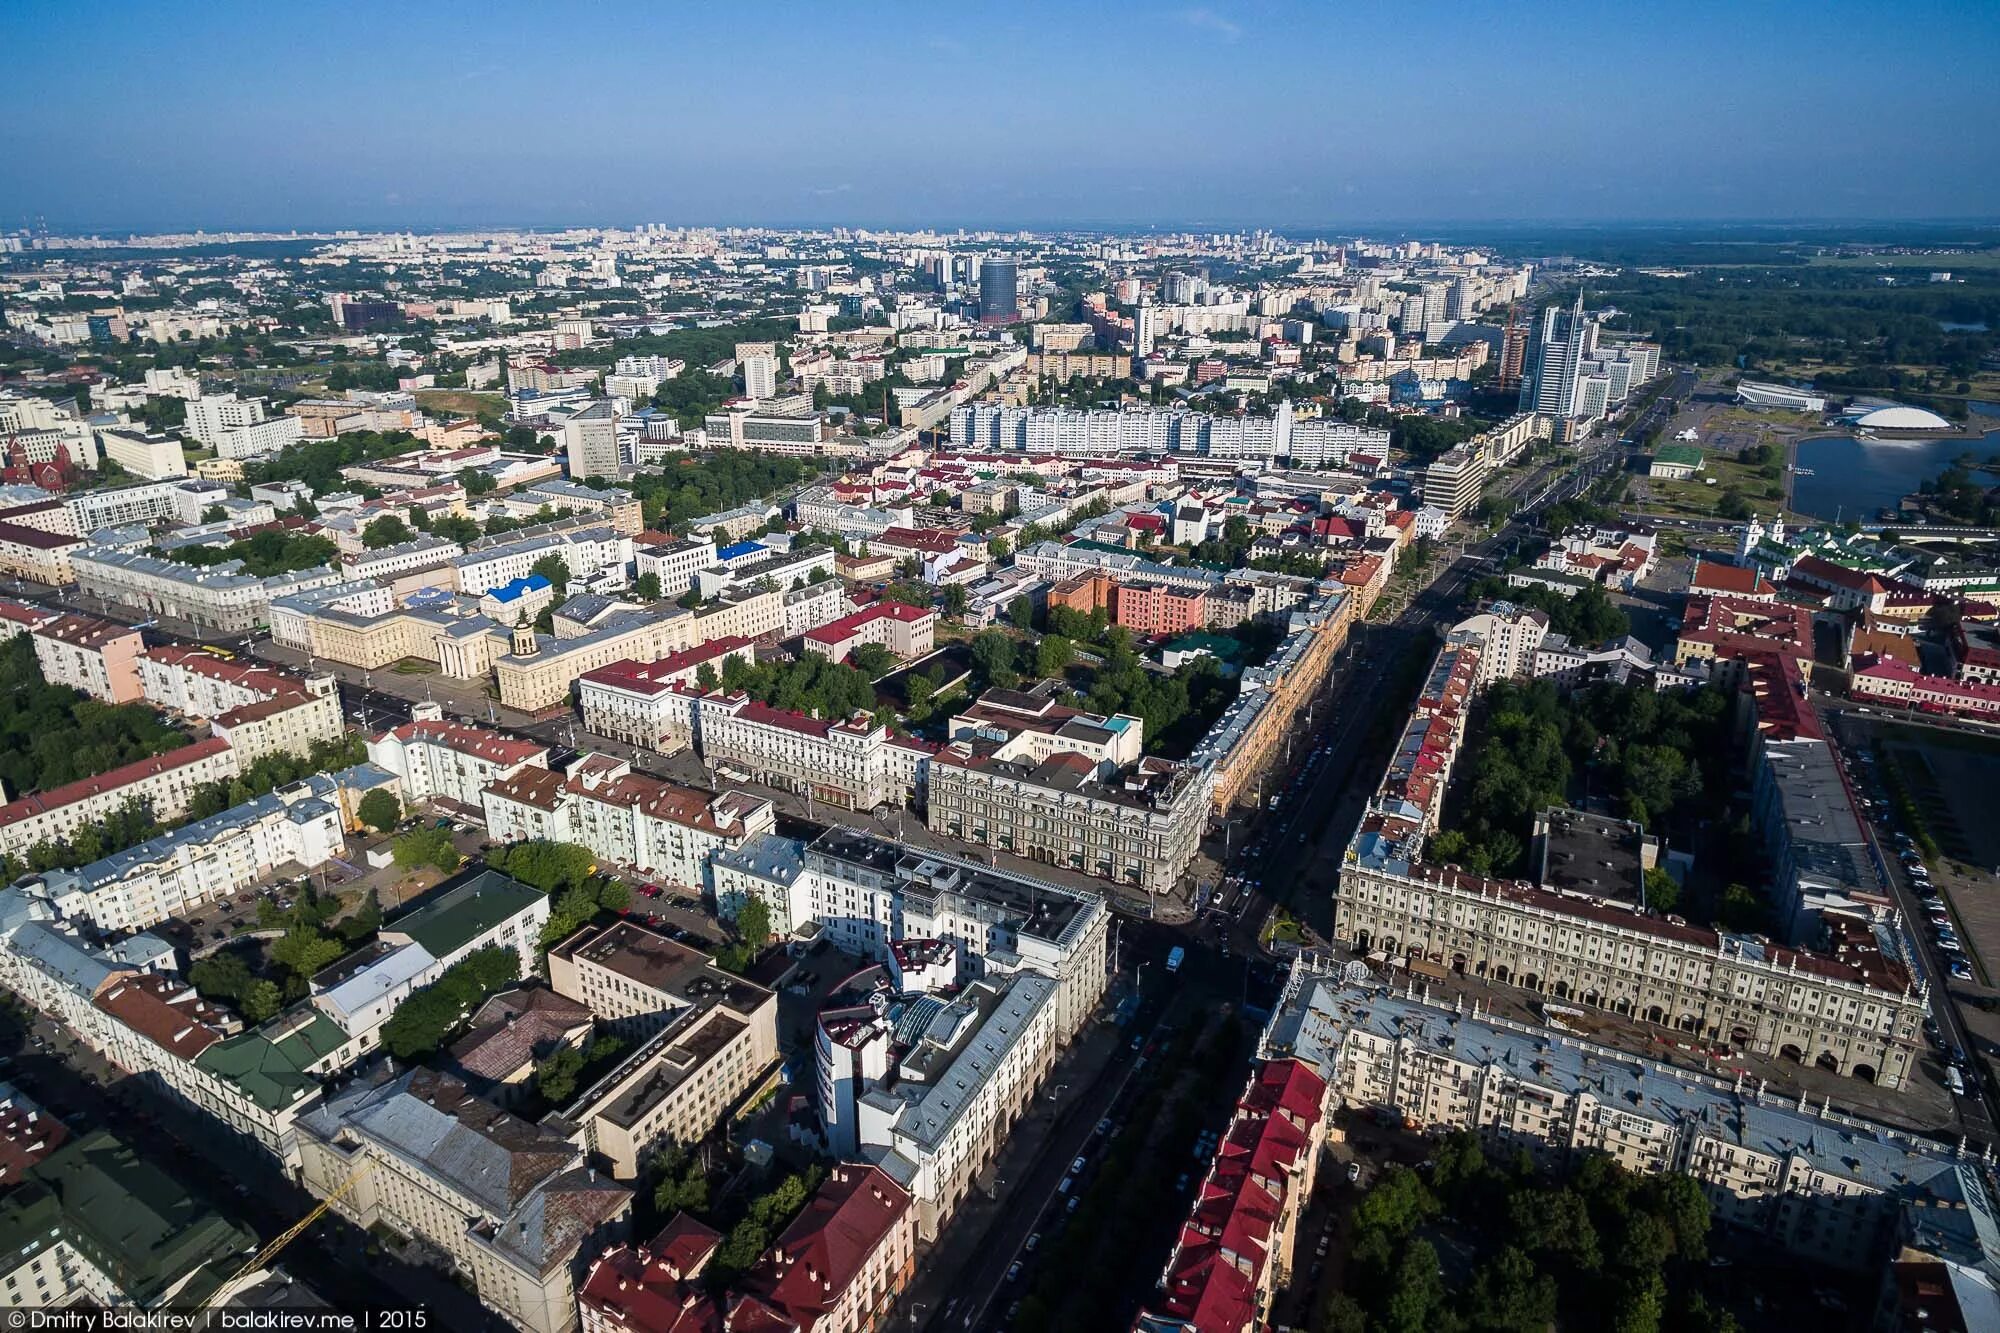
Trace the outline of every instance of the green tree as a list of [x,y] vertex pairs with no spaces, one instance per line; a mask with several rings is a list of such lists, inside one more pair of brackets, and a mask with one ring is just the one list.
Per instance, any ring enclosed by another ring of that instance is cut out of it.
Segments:
[[575,1049],[565,1046],[551,1053],[536,1069],[537,1089],[546,1101],[557,1106],[566,1104],[576,1092],[578,1078],[585,1066],[584,1056]]
[[419,828],[399,836],[393,844],[393,856],[397,866],[407,870],[428,865],[448,874],[457,869],[463,859],[452,842],[449,829]]
[[967,609],[969,598],[964,586],[959,584],[949,584],[942,591],[941,595],[943,612],[953,619],[962,619]]
[[227,522],[229,518],[229,510],[221,504],[212,504],[203,510],[200,521],[203,525]]
[[636,595],[644,601],[658,601],[662,595],[662,589],[657,573],[649,572],[638,577],[633,586]]
[[459,470],[456,475],[459,482],[468,496],[479,496],[497,489],[498,482],[491,474],[477,468],[468,466]]
[[414,535],[402,518],[393,514],[384,514],[368,523],[363,529],[362,536],[363,546],[369,549],[378,549],[400,544],[413,540]]
[[385,788],[375,788],[365,794],[355,810],[361,822],[381,832],[385,832],[395,826],[403,816],[400,802],[394,794]]
[[1020,596],[1010,602],[1007,609],[1007,618],[1015,627],[1025,632],[1033,631],[1034,609],[1032,600],[1026,596]]
[[972,656],[975,669],[986,681],[1004,688],[1011,688],[1018,683],[1019,677],[1015,668],[1016,650],[1014,639],[1006,632],[996,629],[988,629],[975,636],[972,642]]
[[771,922],[769,906],[760,898],[753,895],[745,898],[737,909],[734,920],[736,930],[745,942],[753,949],[761,949],[771,936]]
[[269,954],[273,961],[301,979],[307,979],[340,958],[346,952],[343,943],[324,935],[311,925],[297,924],[269,946]]
[[568,563],[560,553],[550,552],[540,557],[531,565],[530,572],[546,578],[554,587],[558,595],[565,595],[571,575]]
[[1057,634],[1049,634],[1044,637],[1036,648],[1036,673],[1043,677],[1061,676],[1075,660],[1074,646],[1068,638]]
[[242,996],[240,1006],[244,1019],[253,1024],[260,1024],[275,1016],[281,1007],[282,997],[280,989],[273,981],[258,978],[248,986]]

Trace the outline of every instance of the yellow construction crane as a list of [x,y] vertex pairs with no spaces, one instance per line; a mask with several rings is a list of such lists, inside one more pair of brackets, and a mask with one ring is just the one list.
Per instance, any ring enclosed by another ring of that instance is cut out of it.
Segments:
[[371,1159],[350,1172],[331,1193],[292,1226],[267,1244],[217,1290],[214,1300],[219,1305],[250,1274],[267,1267],[276,1255],[323,1216],[326,1211],[349,1193],[374,1169],[375,1161]]

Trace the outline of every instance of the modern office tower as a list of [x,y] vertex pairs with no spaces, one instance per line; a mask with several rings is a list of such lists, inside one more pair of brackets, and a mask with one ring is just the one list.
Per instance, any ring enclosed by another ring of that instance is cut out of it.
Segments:
[[982,322],[1011,322],[1017,318],[1018,296],[1017,266],[1012,260],[991,259],[980,262],[980,315]]
[[1583,363],[1595,349],[1597,322],[1583,311],[1583,296],[1580,289],[1573,305],[1567,309],[1551,305],[1543,311],[1538,340],[1531,359],[1532,374],[1523,382],[1521,408],[1565,420],[1577,414],[1578,384]]

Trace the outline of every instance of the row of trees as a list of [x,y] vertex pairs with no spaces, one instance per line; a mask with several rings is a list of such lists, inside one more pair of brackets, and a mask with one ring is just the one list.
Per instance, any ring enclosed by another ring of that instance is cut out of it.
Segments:
[[[1543,1333],[1551,1327],[1602,1328],[1622,1333],[1657,1333],[1666,1327],[1693,1333],[1723,1333],[1736,1327],[1731,1315],[1711,1307],[1699,1289],[1711,1221],[1709,1200],[1695,1181],[1676,1172],[1637,1177],[1606,1156],[1592,1155],[1564,1182],[1545,1178],[1525,1152],[1501,1163],[1489,1160],[1476,1134],[1457,1133],[1436,1144],[1428,1182],[1415,1171],[1393,1166],[1355,1209],[1344,1289],[1333,1293],[1321,1308],[1319,1326],[1333,1333]],[[1471,1243],[1473,1266],[1468,1274],[1448,1279],[1433,1237],[1446,1230]]]
[[[290,751],[276,751],[258,758],[233,778],[216,780],[196,786],[190,797],[189,820],[206,818],[307,777],[340,770],[366,761],[366,742],[360,734],[348,732],[337,740],[313,742],[304,756]],[[390,801],[396,799],[383,791]]]
[[[1661,693],[1644,684],[1600,684],[1567,698],[1549,680],[1526,683],[1497,682],[1480,702],[1452,797],[1450,825],[1432,838],[1427,852],[1433,861],[1459,864],[1481,875],[1517,874],[1524,870],[1534,815],[1551,806],[1569,804],[1573,777],[1587,770],[1592,795],[1606,797],[1617,812],[1658,832],[1672,831],[1681,845],[1700,845],[1699,830],[1725,813],[1732,752],[1727,693],[1708,687],[1685,693]],[[1655,908],[1670,909],[1666,882],[1648,881]]]
[[623,882],[598,874],[594,853],[581,845],[545,840],[530,840],[495,849],[486,856],[488,865],[553,897],[550,918],[542,931],[541,944],[545,948],[557,943],[596,918],[600,911],[621,911],[630,907],[630,890]]
[[291,480],[304,481],[316,496],[345,488],[347,484],[340,474],[340,468],[358,463],[394,457],[423,448],[423,441],[406,431],[352,431],[333,439],[301,441],[287,446],[269,460],[244,464],[245,484]]
[[398,1059],[415,1062],[436,1054],[457,1032],[486,998],[520,981],[520,959],[515,949],[491,946],[472,953],[445,971],[435,982],[411,995],[398,1006],[382,1028],[382,1046]]
[[[242,561],[246,573],[259,577],[269,577],[299,570],[323,567],[332,563],[339,552],[332,538],[274,527],[224,545],[193,545],[155,552],[178,563],[199,567],[208,567],[235,560]],[[394,523],[401,529],[400,519],[376,519],[376,523]]]
[[18,635],[0,645],[0,778],[9,794],[27,794],[55,787],[172,750],[186,744],[189,739],[152,709],[139,704],[109,705],[68,687],[47,683],[28,635]]
[[1567,597],[1542,584],[1515,588],[1498,576],[1487,576],[1476,581],[1467,589],[1467,598],[1474,600],[1503,600],[1544,612],[1549,618],[1550,631],[1592,646],[1623,636],[1630,631],[1630,618],[1601,585],[1591,581],[1573,596]]
[[699,517],[735,507],[802,484],[819,475],[821,466],[813,460],[753,451],[725,449],[704,457],[677,459],[658,472],[641,472],[626,482],[640,500],[647,527],[676,529]]

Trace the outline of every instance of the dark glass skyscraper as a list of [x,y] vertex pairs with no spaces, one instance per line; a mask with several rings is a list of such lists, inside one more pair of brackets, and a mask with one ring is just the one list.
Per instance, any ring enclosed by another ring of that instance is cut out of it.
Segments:
[[980,269],[980,314],[982,322],[1007,322],[1017,319],[1018,292],[1016,264],[1011,260],[989,260],[982,261]]

